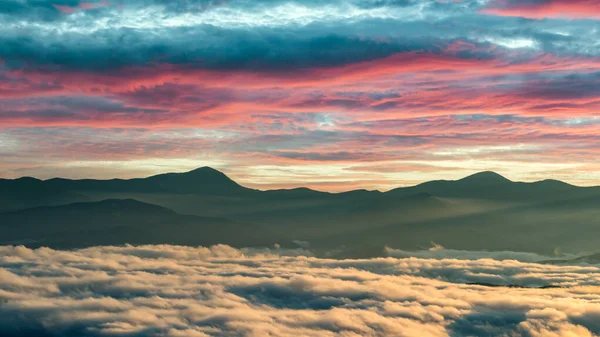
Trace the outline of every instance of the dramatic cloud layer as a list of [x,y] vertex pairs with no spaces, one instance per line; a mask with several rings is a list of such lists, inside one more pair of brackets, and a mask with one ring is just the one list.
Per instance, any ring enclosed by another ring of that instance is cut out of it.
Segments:
[[340,191],[351,187],[386,188],[437,178],[457,178],[479,170],[495,170],[517,181],[552,177],[587,186],[599,182],[598,168],[600,121],[600,1],[596,0],[396,0],[339,0],[322,2],[310,0],[199,0],[181,1],[145,0],[117,1],[41,0],[32,1],[10,0],[0,4],[0,130],[1,177],[32,175],[44,178],[55,176],[129,177],[169,171],[181,171],[209,164],[224,170],[245,185],[262,188],[304,185]]
[[10,337],[41,336],[324,336],[565,336],[598,336],[600,332],[600,269],[595,266],[556,266],[505,260],[408,259],[386,258],[363,260],[331,260],[302,256],[303,251],[255,250],[238,250],[225,246],[198,248],[172,246],[98,247],[75,251],[56,251],[45,248],[30,250],[23,247],[0,246],[0,335]]

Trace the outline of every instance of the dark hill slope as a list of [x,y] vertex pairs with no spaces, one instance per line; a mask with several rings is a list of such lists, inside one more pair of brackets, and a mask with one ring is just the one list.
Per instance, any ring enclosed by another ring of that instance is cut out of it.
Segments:
[[98,245],[121,244],[127,243],[138,244],[166,243],[188,245],[209,245],[221,243],[239,246],[269,245],[274,243],[275,238],[265,231],[253,225],[236,223],[225,219],[183,215],[162,207],[145,203],[130,199],[124,200],[107,200],[89,203],[77,203],[59,206],[33,208],[0,214],[0,244],[24,244],[30,246],[46,246],[64,248],[71,248]]
[[596,194],[600,196],[600,188],[596,187],[587,188],[574,186],[555,180],[545,180],[531,183],[517,182],[513,182],[498,174],[493,172],[482,172],[454,181],[439,180],[427,182],[416,186],[391,190],[386,193],[391,196],[405,195],[426,192],[439,197],[480,199],[484,200],[513,201],[535,203],[553,200],[559,200],[584,197]]
[[427,248],[434,242],[450,249],[467,250],[506,250],[526,252],[534,252],[551,255],[556,249],[571,253],[597,251],[600,232],[600,195],[566,201],[555,201],[530,205],[524,205],[430,220],[406,222],[400,221],[376,228],[366,228],[361,231],[342,233],[338,235],[324,238],[315,244],[324,247],[334,245],[352,247],[358,257],[360,254],[370,254],[375,251],[381,253],[383,246],[410,250]]
[[[306,240],[326,249],[343,245],[350,247],[375,247],[380,250],[384,245],[408,249],[426,247],[432,240],[455,249],[503,249],[547,252],[557,247],[575,249],[594,244],[596,229],[600,227],[600,187],[582,188],[551,179],[532,183],[513,182],[493,172],[481,172],[456,181],[433,181],[414,186],[384,192],[359,190],[342,193],[325,193],[304,188],[266,191],[254,190],[241,186],[219,171],[206,167],[184,173],[168,173],[145,178],[125,180],[80,180],[52,179],[44,181],[33,179],[0,180],[1,210],[44,205],[54,205],[81,200],[89,202],[107,199],[134,199],[145,203],[165,207],[160,209],[146,209],[142,206],[121,201],[119,207],[109,208],[107,204],[95,203],[88,209],[81,204],[65,206],[58,211],[44,208],[0,215],[0,226],[10,222],[14,228],[3,232],[13,241],[33,239],[25,233],[14,229],[24,224],[42,234],[45,241],[59,242],[60,236],[71,235],[64,245],[137,242],[196,244],[225,243],[250,246],[263,241],[270,245],[284,237],[296,240]],[[265,229],[277,236],[271,240],[261,240],[272,235],[263,233]],[[255,224],[260,227],[240,226],[247,223]],[[10,233],[22,233],[19,238]],[[77,237],[87,239],[78,242]]]
[[89,201],[89,198],[82,194],[68,189],[64,187],[55,188],[45,181],[29,177],[11,180],[5,179],[0,179],[0,211],[7,210],[15,210],[38,206],[61,205],[76,202]]

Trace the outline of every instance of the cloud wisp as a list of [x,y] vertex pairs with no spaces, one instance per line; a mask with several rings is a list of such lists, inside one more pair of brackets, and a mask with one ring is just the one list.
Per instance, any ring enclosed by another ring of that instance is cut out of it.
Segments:
[[201,247],[164,246],[97,247],[73,251],[59,251],[43,248],[35,250],[10,246],[0,247],[0,335],[9,337],[42,336],[343,336],[597,336],[600,332],[600,268],[593,266],[554,266],[514,261],[404,258],[385,258],[358,260],[334,260],[303,256],[308,252],[271,250],[237,250],[227,246]]

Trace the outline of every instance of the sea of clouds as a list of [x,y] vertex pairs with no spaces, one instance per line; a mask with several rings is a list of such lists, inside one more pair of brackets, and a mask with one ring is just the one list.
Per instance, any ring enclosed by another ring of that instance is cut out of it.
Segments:
[[440,248],[411,258],[406,252],[389,250],[390,257],[351,260],[319,259],[304,250],[240,250],[221,245],[209,247],[147,246],[96,247],[72,251],[0,246],[0,337],[139,336],[203,337],[210,336],[342,336],[346,337],[371,336],[477,336],[584,337],[600,335],[600,267],[591,265],[553,265],[505,259],[514,256],[505,252],[499,260],[485,254],[481,260],[460,251],[463,258],[450,258]]

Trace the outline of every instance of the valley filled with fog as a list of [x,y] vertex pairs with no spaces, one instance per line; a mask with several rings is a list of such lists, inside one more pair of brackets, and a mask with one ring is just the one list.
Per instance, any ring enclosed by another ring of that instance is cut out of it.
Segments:
[[257,248],[238,249],[223,245],[200,247],[161,245],[92,247],[76,250],[31,249],[20,246],[0,246],[0,335],[8,337],[45,336],[153,336],[188,337],[203,336],[424,336],[597,336],[600,332],[600,265],[577,256],[545,256],[532,253],[459,251],[436,246],[416,253],[387,247],[385,257],[366,259],[331,259],[314,257],[307,249]]

